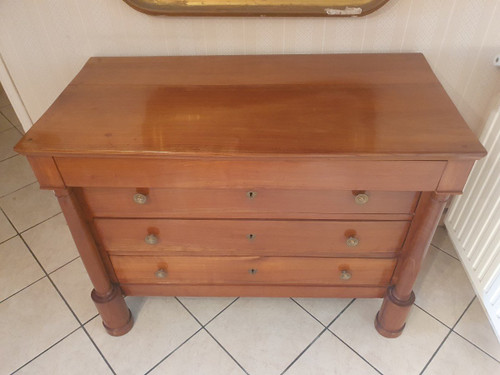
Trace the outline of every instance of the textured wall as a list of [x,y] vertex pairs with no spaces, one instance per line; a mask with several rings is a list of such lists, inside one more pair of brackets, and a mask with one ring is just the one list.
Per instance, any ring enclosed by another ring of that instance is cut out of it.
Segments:
[[120,0],[0,0],[0,52],[21,97],[32,120],[37,120],[74,76],[90,56],[135,55],[269,54],[302,53],[391,52],[410,51],[423,52],[465,119],[474,130],[478,131],[487,116],[492,97],[500,94],[500,69],[493,67],[493,57],[500,52],[500,0],[392,0],[380,10],[366,17],[356,19],[318,18],[183,18],[151,17],[133,10]]

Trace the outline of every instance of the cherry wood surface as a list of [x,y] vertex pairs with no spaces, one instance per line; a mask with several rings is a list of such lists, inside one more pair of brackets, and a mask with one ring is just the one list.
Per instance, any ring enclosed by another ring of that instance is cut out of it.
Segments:
[[[334,217],[335,214],[352,214],[360,218],[367,214],[382,214],[386,216],[392,214],[413,214],[419,195],[415,192],[353,191],[316,190],[312,191],[300,190],[254,189],[192,189],[98,188],[82,188],[83,197],[92,216],[99,217],[157,217],[214,218],[218,217],[243,218],[321,218]],[[133,196],[137,193],[143,194],[148,198],[144,204],[134,203]],[[360,193],[368,195],[368,202],[361,204],[355,203],[355,196]]]
[[222,285],[178,284],[132,284],[122,283],[120,286],[126,295],[143,296],[212,296],[216,297],[220,296],[235,297],[239,296],[256,297],[297,297],[320,298],[383,298],[386,293],[387,286],[360,286],[348,285],[336,286],[314,285],[277,285],[269,284],[247,285],[230,285],[226,284]]
[[[293,284],[334,285],[338,286],[353,285],[388,285],[393,273],[396,263],[396,259],[329,258],[273,257],[195,257],[141,256],[117,256],[111,255],[110,258],[119,281],[125,283],[190,284],[276,284],[280,285]],[[340,276],[342,270],[350,272],[352,276],[349,280],[342,280]],[[166,271],[166,278],[156,278],[155,273],[159,269]]]
[[[364,254],[393,254],[401,248],[410,223],[404,221],[354,222],[345,221],[233,220],[175,220],[153,219],[96,219],[94,222],[103,248],[109,252],[163,253],[176,254],[220,255],[272,255],[279,254],[283,256],[336,256],[340,253],[349,256]],[[154,234],[158,242],[152,245],[145,242],[145,237],[149,234]],[[346,241],[350,236],[359,240],[358,246],[348,247]]]
[[318,157],[446,160],[451,159],[475,159],[485,154],[484,150],[459,114],[421,54],[369,54],[365,55],[193,57],[93,58],[83,67],[82,71],[16,147],[19,153],[42,154],[185,156],[270,156],[274,158],[294,156]]
[[66,185],[78,187],[133,187],[206,188],[253,189],[257,188],[286,189],[306,189],[410,191],[421,190],[433,190],[437,188],[446,164],[444,161],[354,161],[324,159],[320,160],[278,160],[270,159],[266,160],[204,159],[174,158],[134,158],[130,157],[116,158],[85,158],[59,157],[55,160]]

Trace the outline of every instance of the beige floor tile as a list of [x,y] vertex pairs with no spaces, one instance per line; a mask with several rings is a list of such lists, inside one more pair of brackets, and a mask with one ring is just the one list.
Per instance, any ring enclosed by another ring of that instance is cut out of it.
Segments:
[[419,374],[447,334],[449,329],[418,308],[414,306],[410,312],[404,332],[398,339],[388,339],[378,334],[374,327],[374,318],[381,305],[381,299],[358,299],[333,323],[330,329],[352,348],[385,375],[400,374],[410,375]]
[[0,133],[0,161],[4,160],[17,154],[13,149],[15,145],[19,140],[22,137],[18,130],[14,128],[7,130]]
[[476,299],[471,305],[459,322],[455,328],[455,331],[470,341],[495,358],[500,361],[500,344],[478,299]]
[[323,327],[305,311],[288,298],[240,298],[220,315],[206,326],[206,327],[233,357],[251,374],[280,374],[321,331]]
[[50,275],[51,278],[81,322],[84,323],[88,321],[92,318],[97,315],[97,310],[90,296],[93,287],[88,276],[86,271],[80,258],[79,258],[59,269]]
[[461,375],[491,375],[500,373],[500,363],[491,358],[455,333],[451,334],[433,359],[423,374],[426,375],[442,375],[446,374]]
[[10,103],[8,98],[2,86],[0,86],[0,108],[8,106],[10,106]]
[[82,329],[79,329],[34,360],[17,372],[16,375],[40,375],[44,374],[57,375],[102,375],[113,374],[98,352]]
[[179,297],[179,299],[199,321],[204,325],[225,308],[233,301],[235,300],[235,297]]
[[0,132],[2,132],[9,129],[13,129],[14,127],[7,119],[7,118],[2,115],[0,111]]
[[45,275],[40,267],[19,237],[14,237],[0,245],[0,301],[8,297],[41,278]]
[[0,162],[0,197],[4,196],[29,184],[36,182],[36,178],[27,160],[24,156],[19,155]]
[[1,112],[3,116],[7,118],[10,123],[14,125],[17,129],[24,133],[22,130],[22,126],[15,113],[15,112],[11,106],[7,106],[2,108]]
[[73,239],[70,233],[64,217],[61,213],[46,221],[26,231],[22,235],[25,240],[46,271],[49,273],[79,256]]
[[164,297],[150,297],[146,298],[132,297],[127,299],[127,303],[134,316],[135,324],[131,331],[120,337],[113,337],[107,334],[103,328],[101,319],[97,317],[86,325],[87,329],[94,341],[117,374],[142,374],[149,370],[200,328],[200,326],[176,299]]
[[203,330],[202,330],[193,337],[164,361],[150,373],[151,375],[170,374],[192,374],[215,375],[231,375],[246,374],[241,369],[219,345]]
[[7,219],[5,215],[0,211],[0,243],[16,235],[16,231]]
[[0,206],[19,232],[21,232],[57,214],[60,210],[59,205],[52,191],[44,190],[40,190],[37,183],[25,187],[14,192],[0,199]]
[[374,369],[349,348],[333,335],[330,331],[325,331],[318,339],[292,366],[286,373],[286,375],[301,375],[305,374],[324,375],[335,375],[354,374],[358,375],[373,374],[379,374]]
[[78,327],[78,323],[48,279],[44,278],[0,304],[0,354],[0,374],[10,373],[20,367]]
[[460,261],[453,258],[432,246],[430,246],[414,288],[416,296],[416,304],[435,317],[450,327],[454,325],[463,313],[474,296],[474,291]]
[[328,325],[353,299],[330,298],[294,298],[294,300],[300,304],[304,308],[321,322],[325,325]]
[[448,235],[445,227],[440,226],[437,229],[433,238],[431,242],[434,246],[444,251],[450,255],[458,259],[459,257]]

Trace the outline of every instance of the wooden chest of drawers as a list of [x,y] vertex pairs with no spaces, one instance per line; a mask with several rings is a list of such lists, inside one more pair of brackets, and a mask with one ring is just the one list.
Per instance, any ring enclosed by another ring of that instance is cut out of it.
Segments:
[[109,334],[122,335],[132,327],[132,318],[122,295],[217,295],[335,297],[386,297],[374,323],[379,333],[390,338],[400,335],[414,298],[412,287],[443,207],[451,194],[460,194],[475,160],[484,155],[484,150],[466,125],[420,54],[368,55],[92,58],[15,149],[27,156],[43,189],[54,189],[95,289],[91,292]]

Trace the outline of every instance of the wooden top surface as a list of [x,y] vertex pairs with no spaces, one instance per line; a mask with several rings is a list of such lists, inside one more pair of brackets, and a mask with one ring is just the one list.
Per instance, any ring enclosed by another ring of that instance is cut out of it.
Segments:
[[15,148],[22,154],[82,155],[140,155],[258,157],[320,157],[441,160],[454,159],[477,159],[486,153],[461,117],[421,54],[372,54],[362,55],[219,56],[199,57],[131,57],[91,58],[77,76]]

